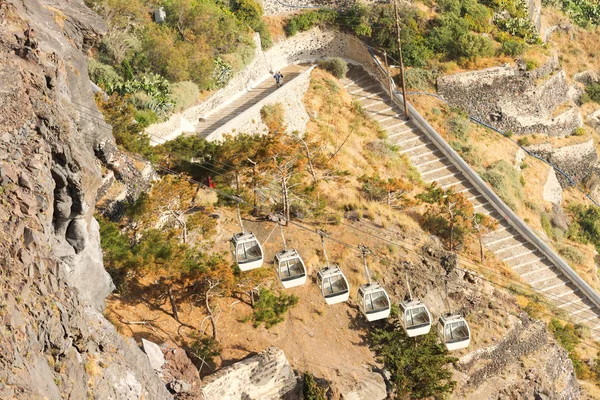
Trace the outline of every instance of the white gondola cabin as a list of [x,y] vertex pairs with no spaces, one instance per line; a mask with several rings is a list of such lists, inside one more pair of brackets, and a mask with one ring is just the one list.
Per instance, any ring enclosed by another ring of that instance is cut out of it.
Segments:
[[285,289],[290,288],[305,284],[306,280],[306,268],[304,263],[299,254],[294,248],[290,250],[283,250],[275,254],[275,266],[276,264],[279,279]]
[[241,271],[246,271],[258,268],[262,266],[264,260],[262,247],[256,237],[252,232],[242,232],[234,235],[231,240],[231,249],[237,263]]
[[470,329],[465,319],[461,315],[457,314],[446,313],[440,316],[438,327],[438,333],[447,350],[452,351],[462,349],[468,347],[470,343]]
[[418,299],[412,300],[406,300],[400,303],[400,310],[401,314],[400,316],[402,325],[408,337],[413,337],[423,335],[429,333],[432,325],[432,317],[424,303]]
[[341,270],[336,264],[332,266],[328,266],[320,270],[317,275],[317,282],[321,290],[321,292],[327,304],[330,305],[342,302],[347,301],[349,297],[349,284],[345,276]]
[[387,318],[389,316],[391,308],[390,304],[390,300],[384,288],[375,282],[370,284],[361,285],[358,291],[358,302],[361,309],[369,322]]

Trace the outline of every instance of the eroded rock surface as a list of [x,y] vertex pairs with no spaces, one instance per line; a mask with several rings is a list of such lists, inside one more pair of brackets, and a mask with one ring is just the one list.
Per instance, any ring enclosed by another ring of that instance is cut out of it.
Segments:
[[458,389],[454,394],[457,398],[476,399],[490,398],[531,399],[573,399],[580,398],[580,389],[573,371],[572,363],[566,351],[550,338],[543,322],[531,320],[525,313],[518,317],[510,316],[512,328],[497,344],[468,354],[461,358],[458,364]]
[[[102,118],[95,105],[87,73],[86,52],[105,30],[104,23],[79,0],[14,0],[0,3],[0,170],[0,398],[36,399],[40,398],[103,399],[169,399],[170,395],[135,342],[124,340],[101,314],[105,297],[112,289],[112,281],[103,268],[97,221],[92,218],[98,189],[102,181],[97,153],[108,155],[115,149],[110,130],[99,130],[93,122]],[[26,45],[24,32],[28,29],[36,31],[38,46]]]

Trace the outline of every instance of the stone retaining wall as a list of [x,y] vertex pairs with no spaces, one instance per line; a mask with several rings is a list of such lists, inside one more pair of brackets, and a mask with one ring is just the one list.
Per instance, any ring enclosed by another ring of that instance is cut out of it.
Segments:
[[[502,130],[522,134],[540,133],[552,136],[567,136],[582,124],[582,118],[577,108],[571,103],[571,108],[553,117],[553,111],[560,105],[571,100],[569,88],[564,70],[559,70],[558,60],[554,57],[535,71],[526,71],[522,65],[517,68],[507,66],[490,68],[480,71],[463,72],[438,78],[438,92],[451,104],[466,109],[469,114]],[[538,82],[545,77],[542,83]]]
[[[336,31],[324,31],[317,28],[301,33],[278,43],[264,53],[261,49],[259,36],[255,35],[257,49],[254,60],[245,68],[224,88],[217,91],[203,102],[180,113],[174,114],[168,121],[148,127],[146,131],[151,135],[163,137],[175,137],[190,130],[188,121],[197,121],[200,117],[205,118],[239,97],[262,81],[270,78],[271,72],[285,67],[289,65],[316,61],[324,58],[339,57],[349,62],[361,64],[369,73],[380,79],[385,79],[385,75],[377,67],[371,56],[362,43],[355,38]],[[269,95],[266,101],[271,102]],[[228,129],[236,127],[231,125]]]

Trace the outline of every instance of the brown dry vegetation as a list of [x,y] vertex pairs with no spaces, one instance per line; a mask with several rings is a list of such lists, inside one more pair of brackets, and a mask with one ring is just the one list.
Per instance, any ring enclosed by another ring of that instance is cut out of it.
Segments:
[[[379,148],[372,143],[382,143],[378,125],[362,116],[341,84],[329,74],[315,69],[305,101],[307,111],[314,116],[307,128],[323,145],[324,153],[330,155],[339,150],[333,161],[338,174],[327,173],[328,178],[320,183],[320,191],[327,201],[326,215],[302,223],[313,228],[324,228],[335,238],[354,245],[363,244],[379,254],[387,254],[396,259],[412,261],[416,266],[421,264],[421,246],[429,237],[419,226],[419,215],[424,208],[420,204],[406,211],[392,210],[388,205],[368,202],[360,195],[357,175],[376,173],[383,177],[407,178],[415,175],[405,160],[384,146]],[[281,347],[295,369],[311,371],[319,376],[340,379],[359,379],[364,372],[363,365],[373,365],[375,361],[364,339],[369,327],[354,303],[358,286],[366,281],[358,252],[327,240],[327,249],[330,260],[340,263],[351,285],[351,302],[327,307],[314,282],[315,272],[324,265],[319,236],[292,225],[285,229],[288,246],[296,248],[302,254],[311,278],[305,286],[288,290],[300,298],[300,304],[288,312],[285,321],[267,330],[264,326],[254,329],[250,323],[240,322],[251,313],[251,307],[237,299],[226,297],[214,300],[218,307],[219,342],[223,350],[216,366],[227,365],[271,345]],[[183,346],[188,345],[206,317],[205,309],[196,303],[193,295],[179,303],[180,324],[173,318],[168,300],[158,301],[147,288],[162,277],[159,271],[144,274],[135,291],[122,296],[114,295],[109,299],[107,315],[124,335],[158,341],[171,340]],[[483,290],[481,302],[468,317],[473,335],[470,351],[497,342],[509,327],[505,311],[487,308],[492,298],[492,287],[481,281],[476,290]],[[280,290],[273,268],[274,253],[281,249],[281,240],[272,222],[260,221],[245,217],[246,228],[254,232],[264,245],[265,257],[261,286]],[[190,232],[189,241],[202,249],[224,253],[229,260],[229,237],[239,229],[234,208],[216,207],[222,217],[216,223],[215,234],[209,238]],[[401,248],[352,229],[344,219],[342,225],[325,223],[328,214],[341,215],[347,209],[357,210],[364,219],[358,224],[363,230],[384,236],[388,229],[407,238]],[[370,260],[370,266],[376,278],[388,283],[392,300],[397,303],[405,294],[404,282],[386,266],[375,260]],[[498,276],[492,270],[512,279],[517,277],[492,255],[488,254],[486,269],[481,269],[476,262],[463,261],[462,267],[478,270],[482,276],[497,280]],[[442,305],[443,289],[441,280],[432,283],[423,277],[416,277],[432,299]],[[467,259],[478,259],[478,250],[473,237],[462,255]],[[520,312],[512,300],[501,305],[512,313]],[[119,321],[149,321],[148,324],[127,324]],[[353,131],[343,146],[339,148],[349,132]]]

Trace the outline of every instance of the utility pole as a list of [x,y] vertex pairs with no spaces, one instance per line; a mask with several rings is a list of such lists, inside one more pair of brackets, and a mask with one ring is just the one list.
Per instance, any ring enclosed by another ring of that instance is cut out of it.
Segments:
[[387,53],[388,52],[384,51],[384,59],[386,68],[386,72],[388,77],[388,83],[390,100],[394,99],[393,98],[392,85],[392,79],[389,68],[387,58]]
[[393,0],[394,2],[395,13],[397,32],[397,37],[399,54],[400,70],[402,87],[402,91],[404,111],[406,118],[410,119],[407,106],[406,91],[403,60],[401,45],[400,27],[398,5],[397,0]]

